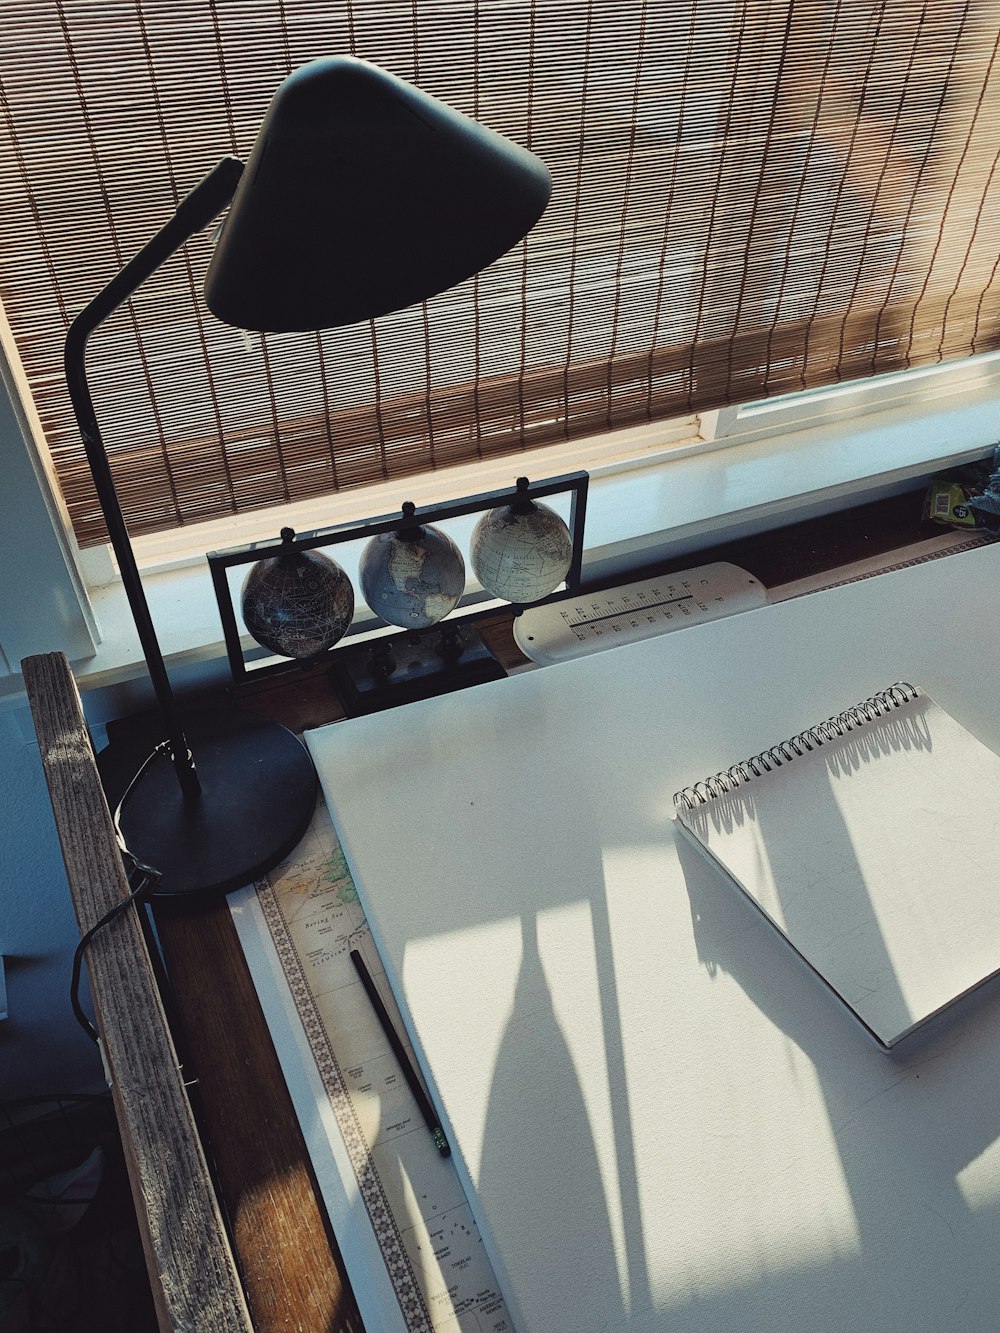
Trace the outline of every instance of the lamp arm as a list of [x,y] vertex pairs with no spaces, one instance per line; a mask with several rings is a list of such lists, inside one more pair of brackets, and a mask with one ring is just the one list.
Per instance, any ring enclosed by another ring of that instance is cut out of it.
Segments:
[[173,763],[185,796],[196,796],[200,788],[192,757],[177,717],[173,694],[151,618],[87,383],[85,359],[88,336],[190,237],[205,227],[231,201],[245,164],[234,157],[226,157],[181,202],[172,218],[77,316],[68,330],[65,348],[65,368],[68,390],[87,458],[155,692],[167,729]]

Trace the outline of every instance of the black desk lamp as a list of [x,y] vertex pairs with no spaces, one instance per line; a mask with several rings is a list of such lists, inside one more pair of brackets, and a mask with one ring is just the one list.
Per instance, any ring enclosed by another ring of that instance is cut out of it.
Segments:
[[164,759],[153,759],[136,776],[120,812],[120,826],[131,853],[163,874],[157,892],[168,895],[228,890],[250,882],[284,857],[304,833],[315,807],[316,779],[307,751],[287,729],[238,710],[181,716],[172,692],[114,486],[86,380],[85,355],[88,336],[179,247],[233,201],[206,277],[206,304],[219,319],[247,330],[276,332],[316,330],[356,322],[415,304],[473,275],[520,241],[544,211],[551,187],[547,170],[533,155],[372,65],[345,57],[313,62],[291,75],[277,90],[247,165],[226,157],[179,206],[173,218],[76,318],[67,335],[65,359],[69,392],[158,703]]

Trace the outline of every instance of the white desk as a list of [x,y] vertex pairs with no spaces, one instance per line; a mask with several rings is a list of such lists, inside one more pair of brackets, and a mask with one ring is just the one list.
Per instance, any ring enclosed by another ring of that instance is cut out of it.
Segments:
[[902,678],[920,684],[991,747],[1000,751],[1000,547],[994,546],[311,734],[330,807],[390,977],[444,1115],[448,1134],[519,1333],[624,1333],[632,1330],[952,1333],[996,1328],[1000,1297],[1000,986],[994,983],[890,1055],[882,1055],[756,914],[694,852],[674,843],[673,792]]

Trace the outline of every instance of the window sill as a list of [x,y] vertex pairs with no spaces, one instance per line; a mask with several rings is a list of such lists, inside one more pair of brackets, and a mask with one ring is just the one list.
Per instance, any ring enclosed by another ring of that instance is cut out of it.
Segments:
[[[585,578],[628,578],[631,571],[661,560],[682,558],[705,547],[912,488],[921,477],[987,455],[1000,434],[1000,401],[989,377],[971,389],[947,396],[924,397],[858,418],[849,414],[810,428],[767,436],[754,419],[751,438],[730,437],[693,453],[683,443],[656,461],[643,461],[640,450],[629,468],[575,462],[573,446],[566,446],[564,463],[546,470],[545,476],[586,465],[591,474],[585,541]],[[144,573],[144,584],[162,650],[179,687],[228,677],[218,613],[205,560]],[[72,664],[81,689],[93,690],[143,679],[147,673],[121,584],[111,584],[91,591],[103,638],[96,655]],[[475,515],[448,529],[465,551]],[[355,492],[352,505],[370,504],[369,515],[392,508]],[[336,555],[357,587],[356,564],[341,547]],[[490,487],[470,480],[466,491],[454,491],[454,477],[448,478],[452,494],[474,493]]]

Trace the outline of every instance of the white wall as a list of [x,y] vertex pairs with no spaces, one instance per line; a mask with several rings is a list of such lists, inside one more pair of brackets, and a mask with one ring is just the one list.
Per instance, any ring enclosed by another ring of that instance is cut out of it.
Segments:
[[19,1096],[99,1090],[104,1082],[98,1051],[73,1018],[68,998],[72,959],[77,931],[41,763],[27,705],[0,713],[0,951],[4,956],[9,1017],[0,1023],[0,1102]]
[[10,331],[0,307],[0,674],[17,674],[22,657],[61,648],[73,661],[93,654],[99,636],[70,546],[63,514],[57,511],[57,501],[44,481],[41,447],[42,435]]
[[[98,1051],[73,1018],[68,999],[72,957],[78,935],[30,713],[22,692],[6,700],[0,712],[0,952],[4,957],[9,1018],[0,1022],[0,1103],[16,1096],[98,1090],[104,1082]],[[58,518],[50,512],[47,493],[38,483],[38,463],[32,440],[34,425],[14,390],[21,371],[15,360],[0,346],[0,675],[15,675],[24,655],[60,649],[77,658],[93,652],[92,625]]]

